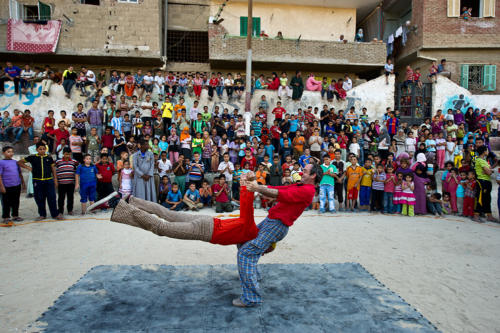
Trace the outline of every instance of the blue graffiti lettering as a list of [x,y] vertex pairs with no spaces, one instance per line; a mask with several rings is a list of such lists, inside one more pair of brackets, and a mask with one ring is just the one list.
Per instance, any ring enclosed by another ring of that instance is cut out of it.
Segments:
[[[25,94],[20,94],[18,95],[19,101],[23,101],[24,98],[25,100],[22,104],[27,106],[32,105],[35,101],[37,99],[41,97],[42,93],[42,86],[39,84],[35,84],[34,89],[33,87],[33,92],[28,92]],[[15,90],[13,85],[6,85],[5,93],[2,95],[0,95],[0,101],[3,97],[7,98],[15,96]],[[0,107],[0,111],[3,111],[7,109],[11,106],[11,102],[6,105]]]

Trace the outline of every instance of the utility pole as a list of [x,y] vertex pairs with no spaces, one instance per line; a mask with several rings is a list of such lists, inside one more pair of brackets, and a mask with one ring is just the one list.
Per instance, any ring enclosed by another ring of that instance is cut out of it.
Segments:
[[248,0],[248,8],[247,31],[247,49],[246,70],[246,74],[245,97],[245,112],[251,112],[251,87],[252,81],[251,77],[252,73],[252,45],[253,23],[252,12],[253,2],[252,0]]

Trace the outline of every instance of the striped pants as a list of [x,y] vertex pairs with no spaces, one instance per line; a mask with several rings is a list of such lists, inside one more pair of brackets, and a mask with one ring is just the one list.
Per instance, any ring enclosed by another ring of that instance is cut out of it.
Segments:
[[281,240],[287,235],[289,227],[277,220],[267,218],[258,225],[259,231],[258,236],[254,239],[247,242],[239,248],[237,256],[239,276],[242,289],[241,301],[248,306],[258,305],[262,302],[259,288],[257,266],[259,259],[272,244]]

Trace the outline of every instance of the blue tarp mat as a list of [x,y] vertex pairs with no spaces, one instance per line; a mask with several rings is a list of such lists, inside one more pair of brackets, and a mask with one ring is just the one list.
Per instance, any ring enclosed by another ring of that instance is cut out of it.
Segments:
[[241,293],[236,265],[167,266],[163,265],[137,266],[98,266],[93,268],[57,299],[55,303],[36,322],[34,326],[48,332],[219,332],[422,332],[436,332],[436,328],[416,310],[378,281],[358,263],[336,264],[259,264],[262,279],[260,284],[264,301],[262,305],[254,308],[236,308],[231,305],[231,300]]

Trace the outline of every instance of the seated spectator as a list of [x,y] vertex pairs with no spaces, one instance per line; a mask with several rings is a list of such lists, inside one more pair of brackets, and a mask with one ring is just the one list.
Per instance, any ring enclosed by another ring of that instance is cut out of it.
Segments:
[[178,211],[182,210],[185,206],[182,197],[182,195],[179,189],[179,184],[175,183],[173,183],[170,191],[168,191],[167,195],[164,201],[161,202],[162,205],[167,208],[171,210]]
[[196,187],[195,183],[191,182],[184,196],[183,201],[189,210],[197,211],[202,208],[203,208],[203,203],[201,203],[201,199],[200,194]]

